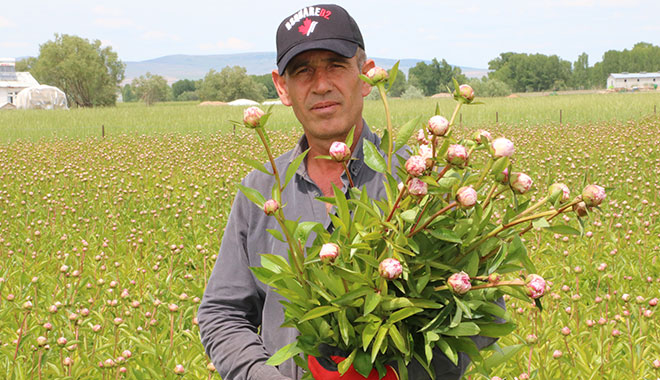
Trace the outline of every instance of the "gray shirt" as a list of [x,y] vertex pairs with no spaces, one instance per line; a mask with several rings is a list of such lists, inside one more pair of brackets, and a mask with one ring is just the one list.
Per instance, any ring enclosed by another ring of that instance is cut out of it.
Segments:
[[[197,316],[203,345],[223,380],[257,380],[300,379],[302,373],[291,359],[276,368],[265,364],[268,358],[280,348],[294,341],[297,335],[296,329],[280,327],[284,320],[283,306],[280,302],[283,298],[272,289],[256,279],[248,267],[260,266],[261,254],[268,253],[277,254],[287,258],[287,245],[271,236],[266,229],[279,229],[275,218],[267,215],[239,192],[234,201],[216,263],[208,282]],[[320,189],[310,178],[303,163],[282,195],[283,212],[288,220],[321,222],[327,229],[332,224],[324,203],[314,199],[322,195]],[[371,198],[385,199],[384,185],[385,177],[369,168],[363,161],[363,138],[371,141],[378,147],[381,141],[365,124],[353,154],[354,160],[349,163],[349,171],[356,187],[366,190]],[[433,362],[438,379],[459,379],[470,361],[463,353],[458,368],[438,351]],[[241,183],[257,190],[268,200],[275,178],[254,169]],[[282,180],[291,161],[309,147],[304,135],[296,147],[275,160]],[[417,362],[408,367],[410,379],[428,379],[428,375]],[[348,190],[348,180],[344,172],[342,178],[344,191]]]

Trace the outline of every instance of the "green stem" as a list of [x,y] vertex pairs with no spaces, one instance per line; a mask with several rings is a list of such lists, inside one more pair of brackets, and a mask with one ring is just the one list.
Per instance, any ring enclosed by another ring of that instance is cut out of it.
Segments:
[[346,174],[349,181],[349,183],[351,188],[355,187],[351,176],[345,161],[342,161],[342,164]]
[[387,126],[388,134],[388,147],[387,158],[388,172],[391,173],[391,167],[393,151],[393,131],[391,118],[389,106],[387,99],[386,93],[383,82],[376,84],[383,103],[386,115]]
[[[554,214],[548,217],[547,220],[549,221],[556,217],[558,215],[562,213],[567,209],[580,202],[582,200],[578,197],[569,203],[556,210]],[[532,228],[532,224],[524,229],[519,233],[519,236],[521,236]]]
[[391,220],[395,211],[398,207],[403,195],[407,190],[407,185],[410,181],[412,177],[409,176],[405,183],[403,188],[399,193],[391,210],[388,216],[385,221],[388,222]]
[[494,193],[497,188],[498,184],[496,183],[494,183],[488,193],[482,205],[482,208],[485,209],[488,205]]
[[454,201],[435,213],[430,217],[427,220],[423,225],[416,229],[414,225],[413,229],[408,233],[407,237],[409,238],[413,236],[419,232],[425,229],[434,219],[448,211],[457,206],[457,202],[455,201]]
[[[270,162],[273,169],[273,174],[275,177],[277,183],[278,191],[275,195],[279,198],[281,198],[281,194],[282,188],[278,171],[275,162],[274,157],[271,151],[263,130],[263,128],[257,128],[255,129],[263,144],[265,148]],[[281,199],[275,199],[280,203],[281,203]]]
[[458,102],[453,113],[451,118],[449,124],[450,127],[454,125],[454,121],[456,116],[462,105],[462,102]]
[[[525,282],[521,279],[513,279],[515,280],[504,281],[500,281],[496,283],[489,283],[472,286],[470,290],[474,290],[492,288],[502,286],[524,286]],[[446,285],[441,285],[443,286],[438,286],[433,289],[436,291],[447,290],[450,288]]]
[[[482,171],[478,181],[474,187],[477,192],[485,179],[486,176],[491,169],[494,162],[494,160],[490,159],[487,164],[485,168]],[[468,158],[469,160],[469,155]]]
[[537,209],[545,203],[546,203],[549,198],[548,195],[540,200],[535,204],[529,208],[524,211],[514,218],[514,221],[532,212]]

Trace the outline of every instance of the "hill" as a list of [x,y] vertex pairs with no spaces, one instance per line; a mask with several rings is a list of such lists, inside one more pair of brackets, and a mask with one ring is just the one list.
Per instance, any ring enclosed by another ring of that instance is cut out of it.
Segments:
[[[201,79],[212,69],[219,71],[228,66],[241,66],[246,68],[248,74],[260,75],[270,73],[275,66],[276,53],[272,52],[259,52],[253,53],[210,55],[170,55],[143,61],[126,61],[125,82],[129,82],[133,79],[149,72],[163,76],[171,83],[181,79]],[[487,74],[487,70],[469,67],[461,67],[462,71],[469,77],[480,77]],[[407,74],[409,69],[417,64],[422,59],[400,59],[399,68]],[[391,68],[397,61],[397,59],[381,58],[374,58],[376,64],[387,69]],[[424,60],[427,64],[432,61]]]

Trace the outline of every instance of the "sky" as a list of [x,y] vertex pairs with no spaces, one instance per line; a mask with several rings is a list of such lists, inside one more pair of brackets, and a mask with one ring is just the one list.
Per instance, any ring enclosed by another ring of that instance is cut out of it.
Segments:
[[[590,66],[601,60],[604,51],[630,49],[639,41],[660,45],[660,0],[506,0],[470,1],[420,0],[340,1],[335,2],[347,9],[360,26],[368,56],[397,59],[445,59],[452,65],[477,68],[488,68],[488,62],[504,52],[556,55],[573,63],[582,52],[588,53]],[[151,0],[117,0],[110,2],[71,0],[48,1],[44,0],[20,1],[4,0],[0,6],[0,57],[39,56],[39,45],[54,39],[56,33],[76,35],[90,40],[99,40],[117,52],[121,61],[140,61],[176,54],[208,55],[275,51],[275,32],[280,22],[303,7],[316,4],[306,1],[240,0],[236,1],[216,0],[157,1]]]

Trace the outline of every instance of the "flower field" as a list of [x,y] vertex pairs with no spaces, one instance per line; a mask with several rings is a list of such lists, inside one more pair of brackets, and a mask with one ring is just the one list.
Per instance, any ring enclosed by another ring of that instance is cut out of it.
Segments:
[[[255,136],[247,130],[232,130],[226,119],[240,119],[241,110],[201,109],[190,106],[165,106],[136,110],[126,106],[115,109],[73,110],[68,113],[0,113],[0,377],[10,379],[92,378],[97,379],[193,379],[218,378],[202,349],[195,314],[217,252],[238,181],[249,171],[241,156],[267,161]],[[648,379],[660,377],[660,313],[657,309],[660,288],[660,118],[652,114],[658,94],[614,94],[602,96],[641,96],[636,108],[617,121],[595,106],[573,120],[565,110],[566,121],[533,119],[544,113],[539,99],[496,99],[489,105],[463,108],[463,122],[455,131],[467,137],[478,127],[488,129],[494,137],[505,136],[516,143],[516,167],[534,179],[534,189],[523,197],[542,198],[551,183],[564,181],[575,195],[588,183],[597,183],[608,188],[606,201],[585,219],[584,237],[532,229],[525,237],[535,267],[551,285],[542,302],[545,309],[540,313],[532,304],[511,298],[506,307],[519,328],[499,343],[514,347],[492,353],[512,357],[506,364],[492,368],[491,375],[506,379],[598,379],[609,378]],[[287,127],[294,124],[290,110],[275,107],[271,123],[277,130],[269,133],[276,155],[292,148],[299,131]],[[436,101],[423,100],[414,105],[406,101],[392,102],[395,125],[400,124],[421,111],[430,118]],[[133,122],[139,112],[146,116],[145,129],[132,132],[118,129]],[[380,126],[378,103],[368,104],[366,120]],[[527,102],[533,104],[507,121],[505,109],[519,108]],[[570,103],[584,104],[575,99],[546,112],[550,119],[558,107],[569,111]],[[578,229],[577,216],[568,212],[563,220]],[[17,132],[16,128],[30,121],[42,127]],[[499,125],[489,121],[501,101]],[[109,129],[105,138],[99,136],[102,122]],[[173,125],[166,131],[153,125]],[[555,96],[546,102],[567,101]],[[94,125],[93,133],[83,128]]]

